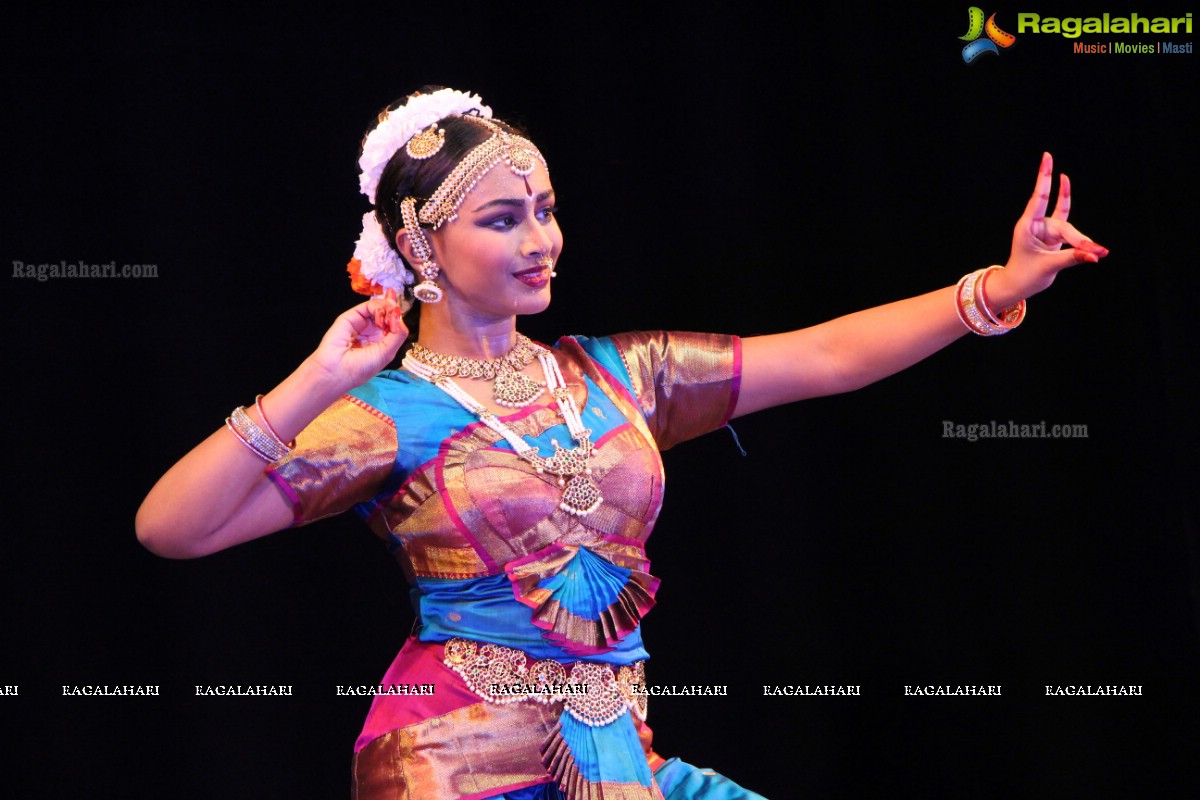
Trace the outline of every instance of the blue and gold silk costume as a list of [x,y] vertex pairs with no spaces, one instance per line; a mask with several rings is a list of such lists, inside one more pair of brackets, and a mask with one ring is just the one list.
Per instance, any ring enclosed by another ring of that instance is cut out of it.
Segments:
[[[605,502],[587,517],[561,511],[558,480],[517,457],[510,444],[435,386],[402,370],[387,370],[340,399],[299,435],[296,450],[268,472],[292,503],[297,525],[355,508],[392,551],[410,581],[419,627],[382,679],[382,685],[434,684],[431,696],[377,695],[355,748],[356,800],[482,798],[629,800],[758,798],[719,776],[655,754],[637,703],[603,724],[583,723],[559,702],[498,702],[479,693],[485,676],[538,663],[609,665],[591,671],[610,683],[619,672],[623,691],[646,657],[639,622],[652,606],[659,581],[650,574],[644,545],[661,509],[664,480],[660,451],[726,424],[736,405],[740,371],[740,341],[734,336],[662,332],[560,340],[553,352],[595,445],[590,468]],[[502,418],[507,426],[548,454],[553,440],[570,441],[556,405],[542,401]],[[447,653],[465,643],[471,649],[469,661],[453,660]]]

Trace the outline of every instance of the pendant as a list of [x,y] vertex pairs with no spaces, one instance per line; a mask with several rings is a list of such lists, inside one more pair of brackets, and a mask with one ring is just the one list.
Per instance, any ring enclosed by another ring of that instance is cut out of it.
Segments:
[[534,379],[522,373],[514,371],[503,371],[494,379],[493,390],[495,400],[499,405],[511,408],[522,408],[532,403],[542,394],[544,387]]
[[[572,515],[582,517],[594,512],[603,502],[603,496],[596,482],[592,478],[589,464],[592,448],[588,435],[584,435],[579,442],[578,446],[569,450],[562,448],[556,440],[551,440],[555,450],[554,456],[542,459],[535,465],[539,473],[546,472],[558,476],[558,486],[563,487],[563,496],[558,508]],[[584,434],[591,434],[588,429]]]
[[603,502],[603,497],[595,481],[587,473],[575,474],[567,483],[560,504],[560,509],[572,515],[581,517],[589,514],[596,510]]
[[588,461],[592,451],[591,443],[588,439],[584,438],[577,447],[568,450],[561,447],[556,439],[550,440],[555,450],[554,456],[543,459],[540,469],[560,477],[560,485],[563,485],[563,479],[567,477],[590,471]]

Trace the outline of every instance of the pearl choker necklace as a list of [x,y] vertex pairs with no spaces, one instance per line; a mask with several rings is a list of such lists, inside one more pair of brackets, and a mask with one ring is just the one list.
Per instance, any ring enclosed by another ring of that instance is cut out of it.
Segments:
[[590,459],[594,450],[590,440],[591,430],[584,427],[580,413],[552,353],[531,344],[543,369],[545,384],[553,397],[576,446],[568,450],[561,447],[556,438],[551,442],[555,449],[554,455],[548,458],[539,455],[537,447],[530,444],[483,406],[446,374],[415,357],[410,350],[401,363],[406,370],[438,387],[512,445],[518,456],[533,466],[540,475],[546,473],[556,476],[564,492],[558,508],[570,514],[582,517],[594,512],[603,503],[603,497],[591,474]]

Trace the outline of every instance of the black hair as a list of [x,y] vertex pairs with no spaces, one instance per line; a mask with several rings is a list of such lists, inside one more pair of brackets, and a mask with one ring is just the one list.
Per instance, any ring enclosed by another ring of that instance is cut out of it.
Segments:
[[[408,196],[418,199],[418,207],[431,196],[466,154],[493,135],[487,127],[473,122],[465,116],[455,115],[441,119],[437,124],[445,133],[444,144],[436,154],[426,159],[411,159],[403,147],[399,148],[383,169],[376,191],[375,213],[390,245],[399,252],[395,241],[397,232],[404,227],[400,212],[400,202]],[[440,90],[440,86],[425,86],[420,90],[391,105],[380,114],[380,121],[390,112],[405,105],[410,98]],[[507,132],[522,135],[521,131],[508,123],[492,118],[491,122]]]

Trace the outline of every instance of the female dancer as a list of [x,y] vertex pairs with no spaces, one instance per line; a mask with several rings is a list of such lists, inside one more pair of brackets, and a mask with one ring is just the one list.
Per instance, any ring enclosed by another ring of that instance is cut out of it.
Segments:
[[[387,112],[363,142],[361,188],[373,203],[350,268],[354,287],[372,299],[344,313],[295,372],[181,459],[154,486],[137,515],[138,538],[164,557],[196,557],[355,507],[392,549],[413,586],[419,626],[385,675],[355,748],[355,790],[357,798],[721,798],[758,798],[721,776],[654,753],[645,723],[646,697],[640,619],[653,606],[657,584],[643,548],[659,511],[663,481],[660,451],[758,409],[862,387],[929,356],[968,331],[995,336],[1019,325],[1027,297],[1047,288],[1061,269],[1108,254],[1069,224],[1070,183],[1063,175],[1054,212],[1047,216],[1053,162],[1044,154],[1032,197],[1015,230],[1009,263],[968,274],[956,285],[793,332],[752,338],[682,333],[630,333],[601,338],[567,337],[549,349],[518,334],[515,318],[546,309],[563,244],[550,177],[541,152],[472,95],[442,88],[415,94]],[[408,336],[402,314],[414,299],[421,301],[419,333],[398,370],[385,370]]]

